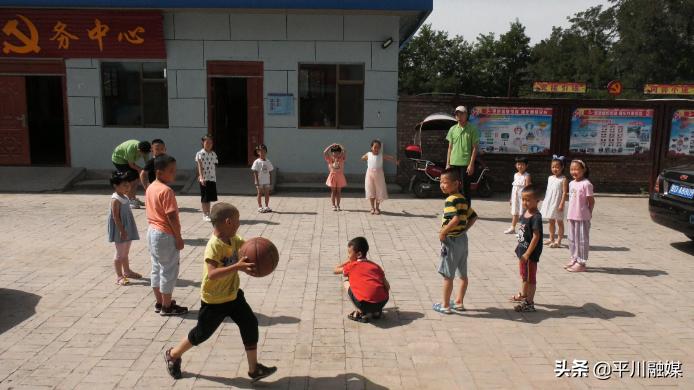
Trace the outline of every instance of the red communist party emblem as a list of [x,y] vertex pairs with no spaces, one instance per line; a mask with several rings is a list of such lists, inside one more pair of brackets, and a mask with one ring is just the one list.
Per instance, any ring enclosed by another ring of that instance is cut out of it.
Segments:
[[680,181],[681,180],[683,181],[688,179],[690,177],[687,175],[681,175],[680,177]]
[[623,90],[623,86],[620,80],[614,80],[610,82],[609,82],[607,86],[608,92],[610,95],[617,96],[621,94]]

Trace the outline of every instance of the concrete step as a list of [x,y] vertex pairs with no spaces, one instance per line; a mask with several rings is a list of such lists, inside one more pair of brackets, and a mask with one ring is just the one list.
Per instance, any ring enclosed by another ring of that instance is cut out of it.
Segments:
[[84,176],[86,172],[85,168],[57,167],[34,166],[28,167],[16,167],[6,166],[0,168],[0,192],[15,192],[33,193],[50,192],[61,192],[67,190],[75,181],[79,180]]
[[[251,170],[247,167],[216,167],[217,191],[219,195],[256,195],[256,191]],[[182,190],[182,193],[189,194],[199,194],[199,184],[194,176]],[[273,182],[277,174],[277,168],[272,174]]]
[[[329,192],[329,189],[324,182],[284,182],[276,184],[275,188],[277,192]],[[364,192],[365,190],[363,185],[349,185],[342,189],[343,192],[353,193]],[[403,188],[399,185],[394,183],[387,183],[387,189],[389,193],[401,193]]]
[[[72,185],[71,190],[79,192],[79,191],[92,192],[100,192],[113,190],[111,186],[108,179],[89,179],[87,180],[83,180],[76,182]],[[173,183],[169,185],[175,192],[180,192],[185,187],[189,180],[185,179],[186,180],[178,180]],[[140,189],[141,192],[141,186]]]

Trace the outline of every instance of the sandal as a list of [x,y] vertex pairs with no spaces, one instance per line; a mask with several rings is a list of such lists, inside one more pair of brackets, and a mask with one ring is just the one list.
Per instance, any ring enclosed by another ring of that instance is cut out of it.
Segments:
[[142,275],[136,272],[132,271],[131,271],[125,275],[125,277],[133,279],[141,279],[142,277]]
[[530,303],[524,300],[522,300],[524,301],[514,307],[514,311],[519,312],[535,312],[536,310],[534,306],[534,303]]
[[561,244],[556,242],[552,242],[549,246],[551,248],[561,248]]
[[573,265],[577,263],[578,262],[574,259],[570,259],[568,263],[566,265],[565,263],[564,269],[568,269],[567,270],[573,266]]
[[125,286],[130,284],[129,280],[125,276],[121,276],[120,278],[119,276],[116,282],[117,285]]
[[380,215],[381,213],[380,209],[376,209],[374,214],[376,215]]
[[362,313],[357,311],[354,311],[349,314],[348,314],[347,318],[354,321],[362,323],[368,323],[369,321],[367,317],[363,314]]
[[520,292],[518,292],[518,293],[510,298],[510,301],[513,302],[522,302],[524,301],[526,297]]
[[443,307],[441,303],[435,303],[432,308],[433,308],[434,311],[444,314],[452,314],[450,307]]
[[554,242],[554,241],[547,239],[549,240],[546,240],[542,243],[545,245],[551,246]]
[[375,215],[375,209],[371,209],[370,213],[373,215],[374,213]]
[[566,269],[569,272],[585,272],[586,270],[586,266],[583,264],[576,262],[574,265]]
[[463,304],[457,305],[459,304],[456,304],[455,300],[451,299],[449,303],[449,305],[452,311],[459,312],[465,311],[466,310]]

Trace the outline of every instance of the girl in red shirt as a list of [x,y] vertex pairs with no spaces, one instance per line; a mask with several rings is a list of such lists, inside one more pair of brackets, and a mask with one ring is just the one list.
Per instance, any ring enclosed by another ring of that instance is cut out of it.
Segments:
[[370,317],[376,319],[382,317],[382,309],[388,301],[390,286],[381,267],[366,258],[369,247],[367,240],[363,237],[357,237],[348,242],[348,259],[337,266],[334,271],[337,275],[342,273],[345,278],[344,286],[356,309],[348,315],[349,319],[359,322],[368,322]]

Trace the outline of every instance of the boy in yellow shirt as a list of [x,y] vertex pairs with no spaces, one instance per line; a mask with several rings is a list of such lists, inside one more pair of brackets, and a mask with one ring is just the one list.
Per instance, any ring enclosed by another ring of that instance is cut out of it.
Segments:
[[257,362],[258,321],[240,289],[239,270],[253,276],[255,264],[248,262],[246,257],[239,258],[238,251],[245,241],[236,234],[240,224],[240,216],[237,208],[227,203],[219,202],[212,207],[210,217],[214,230],[205,250],[201,288],[201,305],[198,315],[198,323],[178,345],[165,351],[165,359],[169,374],[176,379],[181,379],[181,356],[192,347],[200,344],[211,336],[228,315],[238,326],[247,356],[249,369],[248,376],[255,382],[276,372],[276,367],[267,367]]

